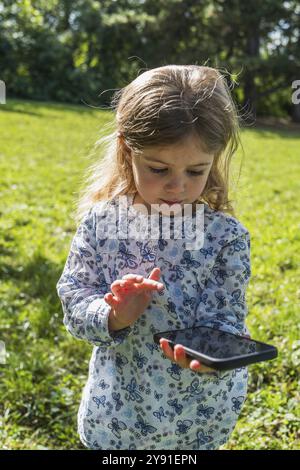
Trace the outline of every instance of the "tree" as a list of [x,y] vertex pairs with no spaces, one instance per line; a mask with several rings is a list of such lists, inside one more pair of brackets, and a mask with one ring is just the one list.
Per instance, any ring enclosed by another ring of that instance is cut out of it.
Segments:
[[291,79],[300,74],[299,50],[299,7],[297,1],[285,2],[278,0],[267,0],[263,2],[256,0],[243,1],[237,0],[213,0],[214,13],[210,25],[210,35],[215,34],[216,40],[219,44],[219,52],[224,64],[230,67],[241,75],[241,82],[243,89],[242,105],[255,117],[259,103],[262,99],[284,88],[291,91]]
[[78,103],[99,101],[106,107],[114,90],[123,87],[145,69],[171,63],[184,64],[203,64],[228,70],[240,85],[233,92],[236,99],[248,114],[279,114],[288,113],[299,120],[298,108],[291,103],[292,81],[300,78],[300,7],[297,0],[266,0],[262,2],[257,0],[132,0],[7,0],[0,3],[0,62],[1,78],[7,85],[7,94],[36,99],[66,101]]

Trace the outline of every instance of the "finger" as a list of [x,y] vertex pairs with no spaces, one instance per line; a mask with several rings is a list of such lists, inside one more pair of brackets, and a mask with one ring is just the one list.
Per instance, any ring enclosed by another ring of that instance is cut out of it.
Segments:
[[114,281],[111,285],[111,290],[116,287],[118,290],[121,286],[123,282],[124,285],[124,281],[122,279],[118,279]]
[[114,295],[117,296],[124,290],[124,284],[121,284],[121,283],[119,280],[117,284],[116,280],[111,286],[111,290]]
[[133,281],[139,283],[137,282],[142,282],[144,278],[142,277],[144,276],[132,274],[127,274],[125,275],[124,275],[122,279],[124,280],[128,280]]
[[111,290],[116,293],[118,293],[122,291],[132,285],[132,283],[130,280],[124,279],[126,280],[120,279],[118,279],[111,284]]
[[172,361],[174,361],[174,355],[173,350],[170,346],[168,341],[166,339],[162,338],[160,340],[160,346],[162,350],[166,357]]
[[122,279],[122,282],[121,280],[120,285],[121,289],[126,290],[132,290],[132,288],[137,286],[140,285],[141,281],[136,281],[136,279],[134,278],[130,279]]
[[156,281],[160,279],[161,273],[160,269],[159,267],[155,267],[151,272],[149,276],[148,275],[148,279],[156,280]]
[[186,354],[184,349],[182,345],[175,345],[174,350],[174,356],[175,360],[180,366],[184,368],[189,367],[189,365],[190,361],[186,358]]
[[[138,286],[149,287],[164,288],[163,284],[154,280],[150,280],[149,278],[145,278],[141,277],[143,282],[137,281]],[[111,285],[111,289],[114,288],[120,290],[120,289],[132,284],[133,279],[129,279],[125,278],[127,279],[118,279],[114,281]],[[124,276],[128,276],[130,275],[126,275]]]
[[128,280],[136,282],[136,283],[141,285],[143,291],[145,287],[154,287],[159,290],[163,290],[165,285],[160,282],[156,282],[160,279],[161,271],[160,273],[160,268],[156,267],[151,272],[148,278],[144,278],[143,276],[134,274],[131,273],[123,276],[123,280]]
[[138,287],[142,290],[146,289],[150,289],[159,290],[160,291],[164,289],[164,284],[161,283],[154,280],[151,280],[147,278],[148,279],[144,279],[143,282],[138,285]]
[[106,295],[105,293],[104,299],[107,304],[112,307],[114,307],[118,305],[118,302],[111,293],[107,293]]
[[163,289],[163,286],[156,285],[156,284],[136,283],[131,283],[126,286],[129,291],[134,292],[134,291],[138,294],[143,293],[157,291],[159,291]]
[[208,367],[202,364],[198,361],[196,360],[192,360],[190,363],[190,369],[196,372],[203,373],[213,373],[217,372],[215,370]]
[[160,291],[164,289],[164,285],[163,284],[153,280],[143,278],[143,282],[138,282],[136,283],[131,280],[125,279],[119,279],[114,281],[111,285],[111,291],[115,294],[113,295],[119,296],[123,293],[127,291],[128,292],[133,292],[135,289],[137,292],[148,291],[156,291],[154,290]]
[[153,281],[149,282],[149,281],[144,279],[144,282],[135,282],[135,280],[127,279],[120,281],[118,284],[112,285],[112,291],[117,293],[120,294],[126,292],[130,292],[130,293],[135,291],[139,293],[143,292],[159,290],[163,290],[164,287],[163,284]]
[[[155,281],[153,282],[159,281],[159,280],[161,276],[161,271],[159,267],[155,267],[151,272],[148,278],[148,282],[151,281]],[[158,282],[158,290],[160,291],[164,289],[164,284],[160,282]]]
[[202,367],[202,366],[199,361],[195,360],[192,360],[189,365],[190,369],[196,372],[200,372]]

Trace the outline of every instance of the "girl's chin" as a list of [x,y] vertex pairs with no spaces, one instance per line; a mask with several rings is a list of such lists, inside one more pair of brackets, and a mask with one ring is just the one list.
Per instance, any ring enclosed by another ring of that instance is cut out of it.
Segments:
[[[187,202],[173,203],[170,204],[162,199],[158,198],[151,201],[147,201],[137,194],[136,194],[133,201],[133,204],[140,204],[145,205],[147,209],[149,214],[154,213],[160,213],[164,215],[182,215],[182,210],[184,210],[184,204],[188,204]],[[193,202],[193,214],[195,208]]]

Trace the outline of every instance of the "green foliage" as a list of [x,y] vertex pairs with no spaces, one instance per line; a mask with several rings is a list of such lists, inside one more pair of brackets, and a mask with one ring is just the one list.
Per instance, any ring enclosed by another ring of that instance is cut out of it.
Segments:
[[8,96],[41,100],[77,103],[86,102],[108,106],[113,90],[123,87],[145,69],[168,64],[205,64],[227,69],[238,77],[239,89],[235,94],[240,103],[250,112],[280,116],[291,115],[295,117],[294,106],[291,101],[291,83],[300,77],[299,44],[300,27],[299,2],[295,0],[284,2],[280,0],[251,1],[215,0],[117,0],[50,0],[19,0],[15,2],[8,1],[0,3],[0,79],[6,82]]
[[[1,216],[0,221],[0,340],[5,341],[8,354],[6,365],[0,365],[0,449],[83,449],[77,434],[76,417],[83,387],[87,378],[91,346],[70,336],[63,325],[61,306],[54,288],[63,268],[76,227],[71,216],[89,154],[100,130],[113,116],[108,112],[77,106],[9,100],[8,104],[0,107],[0,126],[3,131],[0,165]],[[242,176],[237,189],[231,195],[236,200],[237,216],[251,232],[252,276],[247,296],[249,310],[248,325],[253,337],[275,344],[279,350],[279,358],[271,362],[250,366],[249,395],[236,429],[225,449],[299,449],[300,410],[299,405],[299,367],[300,361],[299,324],[300,244],[298,212],[300,139],[295,133],[262,129],[243,130],[242,137],[245,153]],[[234,170],[238,169],[238,158]]]

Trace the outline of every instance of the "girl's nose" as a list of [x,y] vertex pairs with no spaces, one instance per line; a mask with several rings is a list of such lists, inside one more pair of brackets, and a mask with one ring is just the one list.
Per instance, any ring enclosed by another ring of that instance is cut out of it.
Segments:
[[183,178],[177,177],[173,177],[167,182],[166,187],[166,191],[174,191],[174,194],[178,194],[179,196],[185,193],[185,182]]

